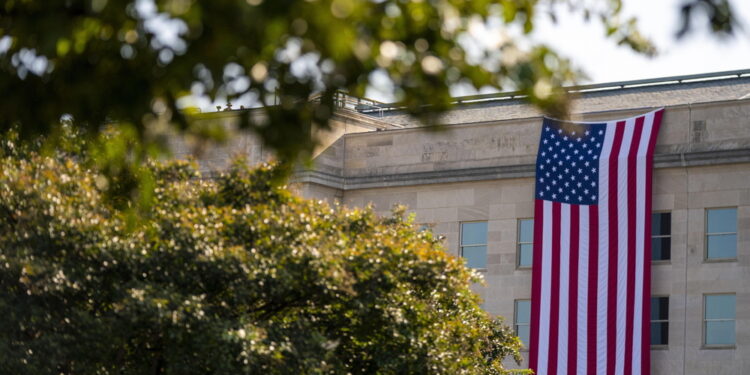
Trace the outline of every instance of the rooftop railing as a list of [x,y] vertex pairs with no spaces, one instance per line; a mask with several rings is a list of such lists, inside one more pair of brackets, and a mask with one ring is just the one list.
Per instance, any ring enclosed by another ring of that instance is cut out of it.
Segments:
[[[750,69],[708,73],[665,77],[648,79],[621,81],[595,84],[579,85],[566,87],[565,90],[570,93],[582,93],[602,91],[673,84],[678,84],[736,78],[750,77]],[[404,109],[397,103],[382,103],[371,99],[351,97],[342,92],[342,96],[347,97],[341,101],[347,103],[347,108],[354,109],[364,113],[380,113]],[[514,91],[456,97],[452,103],[457,105],[493,101],[520,99],[526,96],[522,92]]]

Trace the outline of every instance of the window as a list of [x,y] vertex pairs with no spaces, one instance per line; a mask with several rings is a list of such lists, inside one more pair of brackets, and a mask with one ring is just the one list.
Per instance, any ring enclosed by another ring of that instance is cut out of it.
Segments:
[[723,208],[721,209],[708,209],[706,212],[706,259],[713,260],[736,259],[737,243],[737,208]]
[[668,321],[669,297],[651,297],[651,325],[650,329],[651,333],[651,345],[668,345],[668,337],[669,325]]
[[652,245],[652,261],[659,261],[670,260],[671,256],[671,213],[668,212],[652,213],[652,235],[651,239]]
[[530,300],[516,300],[515,303],[514,326],[516,336],[518,336],[526,347],[529,348],[530,326]]
[[521,219],[518,221],[517,258],[517,267],[522,268],[528,268],[532,266],[533,244],[533,231],[534,223],[533,219]]
[[471,268],[486,268],[487,256],[487,221],[482,222],[469,222],[461,223],[460,245],[461,249],[461,256],[466,257],[467,266]]
[[713,295],[704,295],[704,344],[707,346],[733,346],[735,343],[735,326],[736,304],[736,296],[733,294],[717,294]]

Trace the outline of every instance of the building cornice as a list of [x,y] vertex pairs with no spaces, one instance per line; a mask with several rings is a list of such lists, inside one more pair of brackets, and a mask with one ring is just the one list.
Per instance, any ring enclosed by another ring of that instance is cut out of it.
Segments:
[[[311,183],[346,191],[351,190],[436,184],[497,180],[533,177],[535,172],[535,164],[520,164],[516,165],[453,169],[431,171],[376,175],[360,176],[341,176],[318,170],[307,170],[296,172],[292,182],[299,183]],[[750,148],[725,150],[697,151],[654,155],[654,168],[696,167],[742,163],[750,163]]]

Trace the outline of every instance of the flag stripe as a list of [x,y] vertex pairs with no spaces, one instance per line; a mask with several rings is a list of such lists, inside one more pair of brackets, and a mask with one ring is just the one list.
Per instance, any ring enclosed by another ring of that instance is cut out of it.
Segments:
[[635,119],[629,119],[622,123],[623,131],[623,139],[620,148],[617,161],[618,166],[617,181],[617,218],[618,226],[616,275],[617,273],[616,296],[616,306],[615,371],[615,375],[624,375],[626,333],[627,287],[628,250],[630,246],[628,234],[630,226],[627,215],[630,195],[628,190],[629,184],[629,156],[635,131]]
[[589,373],[596,374],[598,363],[598,319],[596,319],[598,312],[598,291],[600,287],[599,282],[599,235],[600,231],[599,216],[599,207],[592,204],[589,208],[590,217],[589,222],[589,278],[588,303],[588,331],[587,366]]
[[617,270],[618,258],[619,234],[620,230],[618,220],[619,216],[618,199],[619,186],[618,172],[619,164],[618,162],[619,152],[623,142],[625,126],[625,122],[618,122],[615,127],[615,133],[609,160],[609,182],[608,187],[609,191],[608,202],[608,226],[609,254],[607,268],[608,266],[607,309],[606,322],[607,320],[606,363],[607,369],[606,374],[611,375],[615,374],[617,326],[617,287],[618,277]]
[[[544,200],[535,200],[534,227],[534,238],[532,260],[532,265],[542,265],[542,244],[544,216]],[[539,329],[540,323],[539,310],[538,306],[532,306],[531,313],[530,342],[526,344],[530,346],[529,359],[530,368],[537,368],[537,357],[538,350],[536,350],[539,340]],[[532,304],[540,302],[541,278],[541,272],[532,272]]]
[[608,266],[610,257],[609,207],[611,203],[609,197],[612,193],[609,187],[610,183],[610,165],[609,160],[615,140],[616,128],[616,122],[607,124],[605,135],[604,148],[599,161],[600,172],[599,177],[599,226],[598,273],[597,304],[597,327],[596,336],[597,344],[596,355],[597,361],[595,374],[607,374],[608,336],[608,290],[610,282],[608,275],[610,271]]
[[[649,263],[650,257],[645,257],[645,245],[650,242],[650,236],[645,235],[646,231],[650,231],[650,226],[646,227],[645,224],[646,220],[650,220],[650,215],[644,220],[636,220],[636,262],[634,295],[634,316],[633,323],[634,327],[633,336],[633,350],[632,368],[633,374],[640,374],[642,370],[641,365],[642,355],[641,348],[642,344],[643,326],[649,326],[648,320],[644,321],[642,313],[644,290],[643,275],[644,277],[644,259]],[[641,182],[636,186],[636,217],[643,218],[649,210],[645,210],[647,186],[646,178],[647,168],[646,159],[648,147],[652,132],[653,116],[648,114],[644,119],[644,124],[643,135],[640,140],[637,158],[637,180]]]
[[578,345],[578,306],[580,303],[578,296],[578,291],[580,287],[578,283],[579,269],[580,243],[580,205],[570,205],[570,218],[568,224],[569,228],[570,244],[569,268],[570,268],[568,283],[568,295],[569,299],[568,306],[568,325],[567,356],[567,373],[572,375],[577,373]]
[[[588,350],[588,329],[589,283],[588,275],[589,263],[589,211],[595,206],[579,206],[579,236],[578,271],[578,300],[577,323],[578,332],[577,335],[577,373],[583,375],[587,374]],[[569,372],[570,375],[575,374],[575,372]]]
[[[538,306],[540,312],[539,323],[539,327],[538,350],[540,354],[537,359],[537,373],[542,374],[547,373],[548,366],[550,339],[550,317],[551,283],[551,275],[552,261],[551,257],[552,239],[551,235],[544,235],[542,241],[542,265],[541,286],[540,301],[546,301]],[[548,234],[552,233],[552,224],[553,220],[552,209],[553,202],[549,201],[544,201],[544,217],[549,218],[543,222],[543,232]]]
[[635,275],[636,261],[635,256],[638,249],[636,242],[636,225],[631,225],[636,222],[637,186],[645,183],[638,178],[637,169],[637,158],[643,127],[644,117],[638,117],[635,122],[633,139],[630,145],[628,165],[628,191],[627,222],[631,223],[628,227],[627,270],[626,301],[626,316],[625,320],[626,326],[625,340],[624,344],[625,356],[623,364],[625,375],[632,375],[632,366],[626,366],[632,363],[633,353],[634,317],[634,301]]
[[557,362],[557,373],[566,374],[567,366],[569,326],[569,284],[571,240],[571,204],[561,204],[560,236],[559,289],[559,312],[557,321],[559,322],[558,329]]
[[560,288],[554,286],[560,286],[560,266],[561,244],[561,203],[555,201],[552,205],[552,271],[552,280],[554,284],[550,286],[551,299],[550,306],[549,365],[548,363],[548,374],[557,374],[559,319],[560,295]]
[[642,325],[643,333],[641,338],[642,342],[641,350],[642,354],[641,368],[641,374],[646,375],[650,374],[650,323],[647,317],[650,317],[651,264],[651,224],[652,198],[651,191],[653,175],[650,165],[653,159],[654,150],[659,127],[662,119],[663,109],[652,114],[654,118],[652,125],[651,135],[647,154],[647,158],[649,165],[646,169],[646,183],[647,189],[645,203],[645,226],[644,230],[645,240],[644,253],[643,251],[644,260],[642,263],[644,268],[643,287],[643,311],[642,316],[644,320]]

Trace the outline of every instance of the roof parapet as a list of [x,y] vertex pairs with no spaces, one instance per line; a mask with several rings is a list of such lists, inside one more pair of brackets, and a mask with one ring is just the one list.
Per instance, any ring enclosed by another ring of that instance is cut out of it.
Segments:
[[[695,82],[750,77],[750,69],[743,69],[708,73],[674,76],[646,79],[621,81],[593,84],[569,86],[564,88],[568,93],[583,93],[624,89],[628,88],[690,83]],[[523,98],[527,95],[517,91],[455,97],[452,104],[457,105],[491,101],[511,100]],[[403,109],[398,103],[382,103],[370,99],[350,97],[350,101],[360,103],[355,109],[362,113],[372,114]]]

